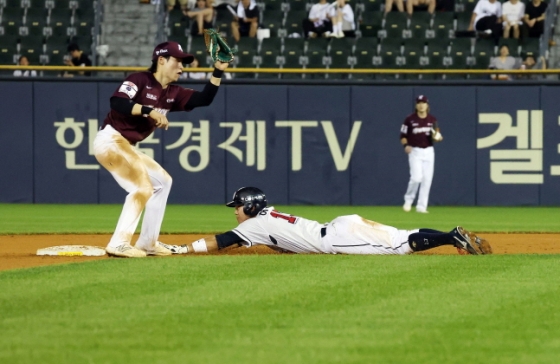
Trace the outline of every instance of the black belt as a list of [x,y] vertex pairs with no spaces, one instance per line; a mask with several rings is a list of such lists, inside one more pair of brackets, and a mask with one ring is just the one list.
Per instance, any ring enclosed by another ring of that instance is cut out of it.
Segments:
[[320,231],[322,239],[325,235],[326,235],[327,231],[326,227],[322,227]]

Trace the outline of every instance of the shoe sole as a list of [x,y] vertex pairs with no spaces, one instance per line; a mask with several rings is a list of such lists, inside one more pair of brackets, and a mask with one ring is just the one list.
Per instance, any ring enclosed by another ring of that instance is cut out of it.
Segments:
[[129,248],[124,251],[119,251],[115,249],[117,248],[107,248],[105,249],[108,255],[110,256],[128,258],[141,258],[146,257],[146,253],[143,251],[132,247],[130,248]]
[[456,229],[457,233],[461,236],[462,240],[456,237],[453,238],[463,245],[461,248],[468,251],[469,254],[474,255],[480,255],[491,254],[492,250],[488,242],[479,238],[476,236],[474,236],[476,247],[472,245],[470,237],[468,232],[462,227],[458,226]]

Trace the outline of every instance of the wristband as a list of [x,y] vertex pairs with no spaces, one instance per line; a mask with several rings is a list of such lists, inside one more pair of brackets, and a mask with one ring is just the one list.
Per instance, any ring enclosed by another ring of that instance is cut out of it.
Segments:
[[141,108],[141,112],[142,116],[147,117],[153,109],[147,106],[142,106]]
[[223,70],[220,70],[216,68],[214,68],[212,75],[212,76],[217,78],[221,78],[224,72]]

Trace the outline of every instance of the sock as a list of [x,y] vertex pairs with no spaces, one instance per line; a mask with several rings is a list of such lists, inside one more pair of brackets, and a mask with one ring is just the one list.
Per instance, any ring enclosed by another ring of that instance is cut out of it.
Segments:
[[[452,235],[448,233],[444,233],[429,229],[421,229],[420,232],[409,235],[408,241],[410,246],[413,251],[421,251],[426,250],[437,247],[443,245],[455,245],[455,241]],[[428,230],[433,232],[424,232],[424,230]]]

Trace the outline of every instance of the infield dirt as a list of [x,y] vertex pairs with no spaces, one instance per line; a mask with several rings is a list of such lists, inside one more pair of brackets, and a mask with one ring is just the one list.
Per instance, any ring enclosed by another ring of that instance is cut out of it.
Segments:
[[[110,239],[110,235],[96,234],[98,235],[0,235],[0,270],[5,270],[67,263],[71,263],[103,259],[119,259],[106,256],[102,257],[56,256],[36,256],[37,249],[51,246],[64,245],[87,245],[104,247]],[[489,241],[495,254],[560,254],[560,234],[544,234],[479,234]],[[281,254],[264,246],[258,246],[250,248],[236,248],[226,249],[217,253],[230,255],[257,254],[265,255],[272,254]],[[200,238],[204,235],[161,235],[160,240],[168,244],[180,245]],[[456,248],[446,246],[416,254],[436,255],[457,254]],[[188,258],[192,256],[175,256],[168,257],[151,257],[147,259],[164,259]]]

